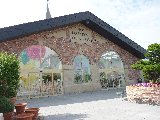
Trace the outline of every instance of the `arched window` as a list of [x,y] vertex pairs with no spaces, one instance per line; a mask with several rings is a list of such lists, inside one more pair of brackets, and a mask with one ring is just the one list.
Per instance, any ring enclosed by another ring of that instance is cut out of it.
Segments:
[[27,97],[28,98],[37,96],[41,96],[57,94],[61,94],[62,92],[62,70],[62,65],[60,60],[56,52],[47,47],[39,45],[33,45],[28,47],[22,51],[19,57],[20,63],[20,88],[18,93],[18,97],[23,97],[23,98]]
[[89,60],[83,55],[79,55],[75,57],[74,60],[74,64],[73,62],[74,68],[74,82],[78,84],[79,83],[83,83],[87,82],[91,80],[91,76],[90,67]]
[[20,60],[20,64],[21,68],[26,69],[61,69],[62,65],[61,67],[61,62],[58,57],[59,56],[55,53],[56,52],[47,47],[38,45],[33,45],[27,48],[22,51],[19,58]]
[[111,87],[124,87],[125,85],[124,74],[124,70],[123,63],[120,57],[116,52],[113,51],[109,51],[107,52],[101,56],[99,63],[100,75],[100,80],[102,87],[102,88]]

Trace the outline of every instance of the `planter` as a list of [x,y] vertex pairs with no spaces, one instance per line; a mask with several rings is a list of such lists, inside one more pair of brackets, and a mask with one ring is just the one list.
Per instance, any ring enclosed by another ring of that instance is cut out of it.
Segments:
[[13,112],[9,112],[7,113],[3,113],[4,120],[13,120]]
[[28,108],[24,110],[26,111],[24,112],[29,113],[33,113],[34,114],[33,119],[34,120],[36,120],[38,116],[39,108]]
[[32,119],[34,115],[35,114],[29,113],[22,113],[17,115],[16,114],[16,118],[15,116],[16,120],[32,120]]
[[134,85],[130,86],[127,86],[126,89],[127,99],[130,101],[141,103],[157,104],[160,104],[160,86],[155,85],[149,86],[139,86]]
[[24,113],[26,105],[28,104],[26,103],[17,103],[19,104],[15,104],[16,114],[17,115],[23,113]]

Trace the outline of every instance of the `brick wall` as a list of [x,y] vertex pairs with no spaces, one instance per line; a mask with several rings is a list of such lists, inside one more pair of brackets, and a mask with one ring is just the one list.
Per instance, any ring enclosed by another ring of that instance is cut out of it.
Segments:
[[[17,53],[19,55],[22,51],[24,49],[32,45],[43,45],[48,47],[55,51],[59,56],[59,57],[62,62],[63,66],[72,66],[74,57],[79,54],[83,54],[89,58],[90,64],[94,66],[94,70],[95,69],[97,68],[97,64],[102,54],[106,52],[107,51],[113,51],[117,52],[120,56],[124,64],[125,72],[126,84],[134,83],[137,81],[135,81],[139,76],[139,72],[131,69],[130,65],[134,63],[139,59],[134,56],[124,49],[123,49],[112,42],[106,39],[100,35],[81,24],[75,24],[73,25],[72,25],[54,30],[53,30],[42,32],[38,34],[34,34],[27,36],[15,39],[5,42],[1,42],[0,45],[0,51],[5,51]],[[96,75],[99,76],[99,74],[97,71]],[[65,75],[64,78],[66,78]],[[97,76],[96,79],[98,78]]]
[[151,87],[135,86],[127,86],[126,88],[127,98],[128,100],[134,102],[132,101],[136,102],[140,102],[151,103],[155,103],[160,104],[160,87],[156,86],[157,87]]

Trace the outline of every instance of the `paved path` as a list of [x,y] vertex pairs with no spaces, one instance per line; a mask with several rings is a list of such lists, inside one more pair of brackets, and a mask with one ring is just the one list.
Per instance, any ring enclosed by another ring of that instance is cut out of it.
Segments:
[[101,90],[103,91],[91,92],[84,93],[78,94],[74,94],[59,96],[55,96],[46,98],[42,98],[38,99],[36,98],[29,100],[22,100],[28,103],[28,107],[39,107],[40,109],[40,113],[44,115],[45,119],[46,120],[160,120],[160,106],[157,106],[142,104],[131,103],[125,100],[116,94],[118,90],[112,90],[106,91],[108,90]]

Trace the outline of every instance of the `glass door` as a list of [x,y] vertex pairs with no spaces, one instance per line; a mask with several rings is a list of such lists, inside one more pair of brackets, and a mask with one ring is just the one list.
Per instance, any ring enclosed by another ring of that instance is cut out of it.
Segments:
[[112,51],[108,52],[107,52],[101,56],[99,63],[100,82],[102,87],[103,88],[114,88],[125,87],[124,70],[123,63],[121,59],[118,54]]
[[42,82],[40,77],[40,73],[38,72],[29,72],[28,74],[29,88],[29,92],[28,90],[29,94],[29,98],[32,98],[37,96],[41,96],[42,86],[41,88],[42,84],[41,86]]
[[57,94],[61,94],[63,93],[63,89],[62,87],[63,83],[62,78],[62,65],[60,60],[59,57],[56,52],[47,47],[39,45],[33,45],[27,48],[22,51],[19,57],[20,63],[21,72],[20,73],[20,86],[18,94],[18,97],[23,98],[28,98],[37,97],[48,96]]

